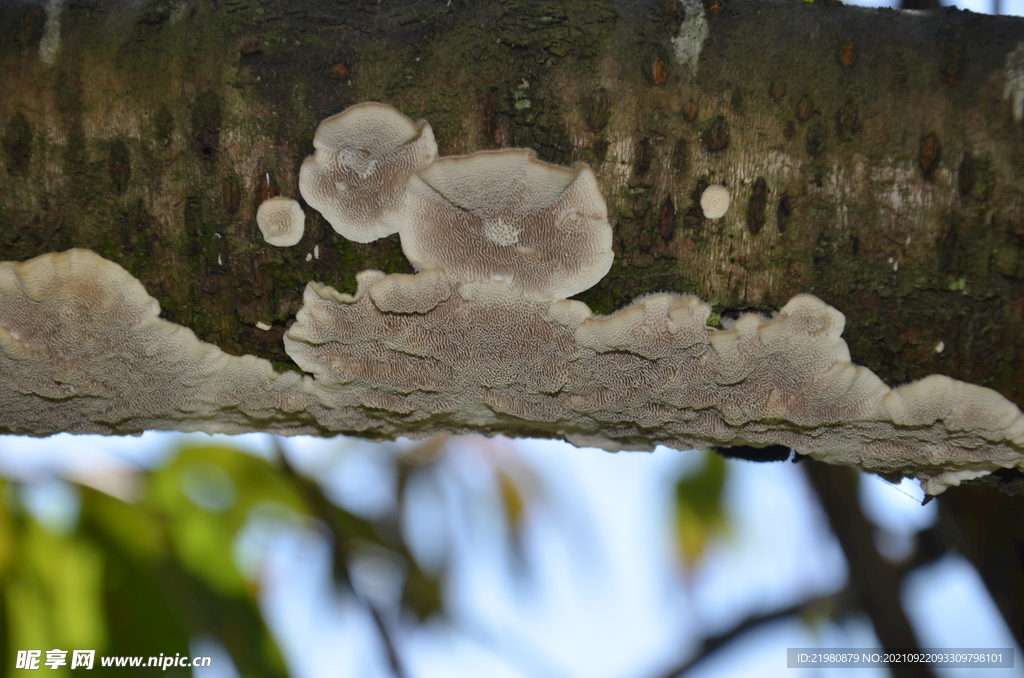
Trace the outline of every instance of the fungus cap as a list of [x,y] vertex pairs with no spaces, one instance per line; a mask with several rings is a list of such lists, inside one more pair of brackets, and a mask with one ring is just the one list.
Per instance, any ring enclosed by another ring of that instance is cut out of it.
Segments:
[[277,247],[286,247],[295,245],[300,241],[304,233],[305,214],[297,201],[284,197],[272,197],[260,204],[256,217],[258,226],[261,231],[266,242]]
[[296,374],[275,373],[269,361],[251,356],[232,356],[196,338],[192,331],[160,318],[159,302],[149,296],[141,283],[118,265],[88,250],[75,249],[60,253],[48,253],[22,263],[0,262],[0,432],[41,435],[60,432],[132,435],[151,429],[239,433],[256,428],[291,434],[316,432],[316,427],[281,413],[316,412],[312,383]]
[[451,278],[463,283],[503,282],[522,295],[539,300],[554,300],[568,297],[594,285],[609,271],[612,261],[612,230],[607,218],[607,208],[593,172],[585,165],[566,168],[541,162],[532,150],[508,149],[440,159],[409,180],[409,217],[403,221],[400,233],[404,253],[419,270],[440,269]]
[[725,186],[714,184],[707,187],[702,193],[700,201],[701,208],[706,219],[718,219],[722,217],[727,213],[731,201],[730,192]]
[[286,352],[312,377],[275,372],[268,361],[250,356],[235,357],[197,339],[191,331],[159,318],[159,305],[125,269],[86,250],[73,250],[0,266],[0,430],[6,433],[135,433],[156,428],[235,433],[265,429],[287,434],[353,431],[375,438],[477,430],[531,434],[539,430],[611,449],[638,449],[664,444],[683,449],[711,445],[787,446],[819,459],[885,474],[917,476],[928,494],[1002,468],[1024,468],[1024,412],[994,391],[938,375],[891,390],[876,375],[849,362],[841,313],[813,296],[798,295],[769,320],[752,314],[738,318],[729,330],[714,330],[706,325],[710,307],[691,296],[650,294],[610,317],[594,317],[581,301],[533,301],[506,283],[466,283],[453,290],[452,281],[436,269],[413,276],[370,271],[359,272],[355,296],[310,282],[295,322],[284,335]]
[[377,103],[362,103],[320,122],[314,137],[315,153],[302,163],[299,178],[300,192],[308,204],[321,213],[338,233],[350,240],[365,243],[397,232],[409,176],[433,162],[438,152],[431,128],[425,120],[415,123],[392,107]]
[[450,285],[438,271],[427,271],[416,275],[398,274],[388,275],[368,288],[368,292],[375,306],[383,312],[400,313],[426,313],[450,296]]

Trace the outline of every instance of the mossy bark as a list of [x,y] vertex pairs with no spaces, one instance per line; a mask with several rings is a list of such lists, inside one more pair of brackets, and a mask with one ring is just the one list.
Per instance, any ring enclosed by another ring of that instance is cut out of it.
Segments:
[[[497,3],[160,0],[139,4],[114,1],[69,4],[59,14],[37,3],[6,5],[0,18],[1,165],[0,258],[14,260],[73,246],[90,248],[128,268],[160,300],[165,316],[233,354],[251,353],[287,363],[279,337],[299,306],[303,284],[312,278],[350,290],[358,270],[410,271],[395,237],[363,246],[342,239],[311,209],[306,237],[293,249],[265,245],[253,223],[256,206],[273,193],[298,197],[297,174],[319,120],[359,101],[378,100],[432,123],[443,155],[506,146],[534,147],[548,162],[590,162],[602,182],[616,229],[616,265],[604,281],[579,297],[605,314],[643,293],[665,290],[697,294],[723,315],[751,309],[769,311],[799,292],[813,292],[846,313],[853,357],[893,384],[939,372],[994,388],[1021,403],[1024,373],[1009,368],[1020,362],[1024,324],[1024,126],[1013,117],[1009,62],[1024,33],[1024,20],[951,11],[918,14],[857,9],[831,3],[729,1],[703,6],[658,0]],[[723,183],[732,191],[733,207],[721,221],[703,220],[697,198],[707,183]],[[706,22],[706,40],[691,28],[698,19]],[[270,333],[255,330],[258,321],[275,325]]]

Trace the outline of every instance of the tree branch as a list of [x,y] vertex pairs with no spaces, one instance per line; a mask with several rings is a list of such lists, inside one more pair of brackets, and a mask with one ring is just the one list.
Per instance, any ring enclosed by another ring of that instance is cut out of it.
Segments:
[[826,604],[830,605],[838,599],[842,599],[843,593],[841,592],[808,600],[767,613],[751,615],[723,633],[703,638],[696,652],[684,661],[660,674],[660,678],[681,678],[715,655],[719,650],[743,636],[750,631],[765,625],[799,615],[810,608]]
[[279,437],[273,435],[272,440],[277,453],[277,459],[282,469],[292,481],[305,501],[328,529],[331,535],[332,565],[336,580],[344,583],[370,618],[378,632],[384,647],[389,667],[396,678],[404,678],[408,676],[401,661],[392,632],[376,605],[355,586],[348,569],[353,554],[350,547],[355,539],[366,536],[368,524],[360,530],[354,530],[352,525],[363,522],[353,516],[341,517],[341,510],[326,498],[317,484],[296,471],[289,461],[283,444]]
[[[804,466],[809,480],[816,493],[847,559],[851,585],[859,603],[870,618],[880,643],[888,650],[918,651],[920,644],[901,604],[902,573],[899,567],[889,563],[878,553],[874,545],[874,528],[861,511],[857,488],[858,476],[852,469],[830,466],[809,460]],[[890,664],[890,669],[897,678],[931,678],[935,674],[927,664]]]

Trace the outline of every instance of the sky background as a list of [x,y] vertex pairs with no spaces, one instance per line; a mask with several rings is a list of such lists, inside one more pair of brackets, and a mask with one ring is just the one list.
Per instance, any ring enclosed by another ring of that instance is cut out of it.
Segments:
[[[449,452],[408,504],[407,527],[414,551],[427,565],[447,547],[454,563],[447,581],[449,620],[420,626],[400,621],[398,641],[411,676],[487,676],[491,678],[654,678],[695,651],[699,637],[724,631],[748,615],[769,611],[841,589],[847,576],[844,558],[797,464],[728,461],[724,501],[729,528],[691,572],[682,567],[672,530],[672,486],[679,476],[700,470],[704,453],[659,449],[652,453],[610,453],[553,442],[470,438],[453,439]],[[239,567],[261,582],[264,611],[296,678],[389,676],[378,640],[363,611],[350,597],[332,593],[327,542],[308,529],[256,517],[234,547]],[[58,527],[74,521],[75,492],[62,478],[80,479],[124,493],[117,480],[129,468],[158,466],[182,441],[210,441],[210,436],[152,433],[129,439],[59,436],[49,439],[4,438],[0,443],[0,473],[28,482],[22,498],[43,522]],[[974,567],[958,556],[948,556],[912,575],[904,589],[904,603],[925,647],[1016,647]],[[295,467],[324,479],[330,496],[351,511],[370,516],[393,507],[391,454],[364,440],[293,438],[284,442]],[[785,676],[787,647],[879,647],[866,619],[840,626],[826,621],[813,628],[795,620],[770,624],[741,638],[691,675],[699,676]],[[911,481],[895,487],[873,476],[862,476],[861,502],[868,516],[889,534],[893,553],[936,518],[936,505],[920,506],[921,490]],[[494,487],[493,456],[519,459],[536,472],[540,488],[525,514],[523,567],[515,567]],[[197,638],[193,653],[214,655],[213,668],[194,672],[198,678],[235,677],[230,661],[213,643]],[[263,457],[272,453],[267,435],[212,438]],[[385,567],[356,580],[385,599],[397,590]],[[985,671],[992,678],[1024,675],[1019,669]],[[857,677],[886,676],[883,670],[859,669]],[[850,677],[849,669],[806,674]],[[968,676],[964,669],[939,671],[939,676]]]

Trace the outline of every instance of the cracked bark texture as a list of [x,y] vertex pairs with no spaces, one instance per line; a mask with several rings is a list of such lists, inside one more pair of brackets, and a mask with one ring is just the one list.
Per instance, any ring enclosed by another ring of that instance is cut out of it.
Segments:
[[[641,294],[658,291],[693,293],[712,304],[718,317],[775,309],[797,292],[813,293],[845,313],[852,357],[894,386],[935,372],[995,389],[1020,405],[1024,400],[1024,289],[1024,129],[1019,108],[1024,98],[1024,20],[948,10],[914,13],[849,8],[836,3],[738,0],[586,0],[477,3],[460,0],[341,2],[322,0],[69,0],[65,3],[11,2],[0,7],[0,260],[18,260],[71,247],[87,247],[127,268],[160,301],[164,316],[232,354],[270,358],[278,369],[294,369],[281,344],[310,279],[352,292],[358,271],[412,272],[395,236],[365,246],[344,240],[311,210],[304,239],[293,249],[268,247],[254,224],[257,205],[274,194],[298,198],[297,174],[319,120],[361,101],[381,101],[432,123],[442,156],[509,146],[534,148],[549,163],[589,162],[605,193],[615,231],[615,263],[607,278],[577,298],[608,314]],[[1019,591],[1024,527],[1006,524],[1000,531],[953,529],[997,595],[1014,596],[1003,608],[1021,640]],[[961,527],[999,519],[992,502],[954,489],[940,500],[959,514]],[[711,182],[729,186],[734,206],[722,221],[705,221],[698,206],[700,191]],[[987,533],[1005,536],[1003,560],[985,559]],[[991,572],[1016,572],[1015,589]]]

